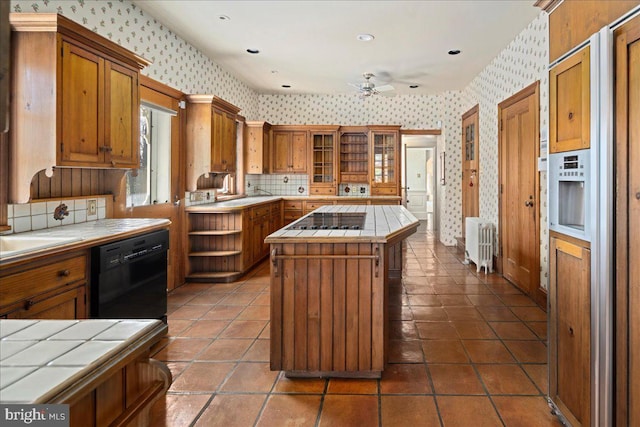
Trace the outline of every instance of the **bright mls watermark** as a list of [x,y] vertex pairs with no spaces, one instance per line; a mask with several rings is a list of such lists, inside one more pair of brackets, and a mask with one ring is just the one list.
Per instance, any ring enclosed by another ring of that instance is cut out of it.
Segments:
[[49,427],[69,427],[70,423],[69,418],[69,405],[63,404],[0,404],[0,425],[5,426],[26,426]]

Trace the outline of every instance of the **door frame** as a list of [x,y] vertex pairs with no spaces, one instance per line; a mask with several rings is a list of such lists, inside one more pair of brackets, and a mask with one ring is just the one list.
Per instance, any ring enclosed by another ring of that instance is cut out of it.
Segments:
[[[441,189],[438,187],[442,186],[437,178],[439,175],[439,164],[437,160],[439,155],[438,147],[439,139],[442,133],[441,129],[410,129],[406,130],[402,129],[400,130],[401,174],[400,172],[401,185],[401,203],[406,209],[406,148],[407,144],[404,136],[436,136],[435,151],[435,156],[434,173],[436,178],[434,200],[435,206],[433,220],[434,228],[433,232],[439,239],[440,227],[440,208],[439,197]],[[430,145],[414,145],[417,147],[430,147]]]
[[[536,161],[540,154],[540,146],[539,142],[540,126],[540,81],[536,81],[498,104],[498,161],[499,215],[499,224],[498,245],[499,249],[497,259],[496,268],[499,273],[503,273],[503,240],[505,233],[507,219],[506,210],[504,206],[503,190],[506,180],[505,153],[505,142],[502,136],[501,118],[504,109],[531,96],[534,96],[534,112],[535,116],[534,131],[538,138],[535,145],[535,153]],[[534,193],[537,199],[535,206],[535,216],[534,231],[537,243],[535,246],[534,258],[535,262],[533,270],[537,276],[536,280],[538,286],[534,294],[530,295],[541,306],[546,307],[547,294],[540,286],[540,206],[542,201],[540,195],[540,174],[536,173],[534,179]],[[538,169],[536,164],[535,170]]]

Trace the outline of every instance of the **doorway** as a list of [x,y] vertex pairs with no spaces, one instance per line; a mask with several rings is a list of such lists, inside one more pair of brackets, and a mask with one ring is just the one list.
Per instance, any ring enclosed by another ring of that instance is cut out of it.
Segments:
[[539,82],[536,82],[498,105],[499,123],[499,170],[500,212],[499,216],[500,226],[499,261],[504,277],[518,287],[543,307],[546,307],[546,293],[540,289],[540,280],[539,267],[540,261],[539,250],[540,228],[539,175],[537,171],[537,159],[539,155],[539,119],[540,113]]
[[436,183],[437,163],[437,135],[429,134],[402,134],[403,156],[403,172],[402,176],[403,184],[402,204],[418,219],[425,222],[426,230],[430,232],[437,231],[438,206],[437,201],[438,188]]

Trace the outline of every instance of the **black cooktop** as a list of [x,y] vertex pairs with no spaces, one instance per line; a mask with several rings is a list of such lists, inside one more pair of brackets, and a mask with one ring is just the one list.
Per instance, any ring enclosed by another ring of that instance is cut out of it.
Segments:
[[355,213],[335,212],[333,213],[327,212],[321,213],[313,213],[293,224],[286,229],[307,230],[331,229],[336,230],[340,229],[347,230],[359,230],[364,228],[364,222],[366,213],[362,212]]

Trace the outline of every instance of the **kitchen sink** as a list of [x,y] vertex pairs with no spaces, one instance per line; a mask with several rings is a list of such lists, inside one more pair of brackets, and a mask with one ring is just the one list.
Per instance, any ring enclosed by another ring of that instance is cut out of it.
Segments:
[[17,234],[15,235],[8,235],[0,236],[0,257],[6,257],[25,252],[38,250],[82,240],[82,237],[66,236],[22,236]]

